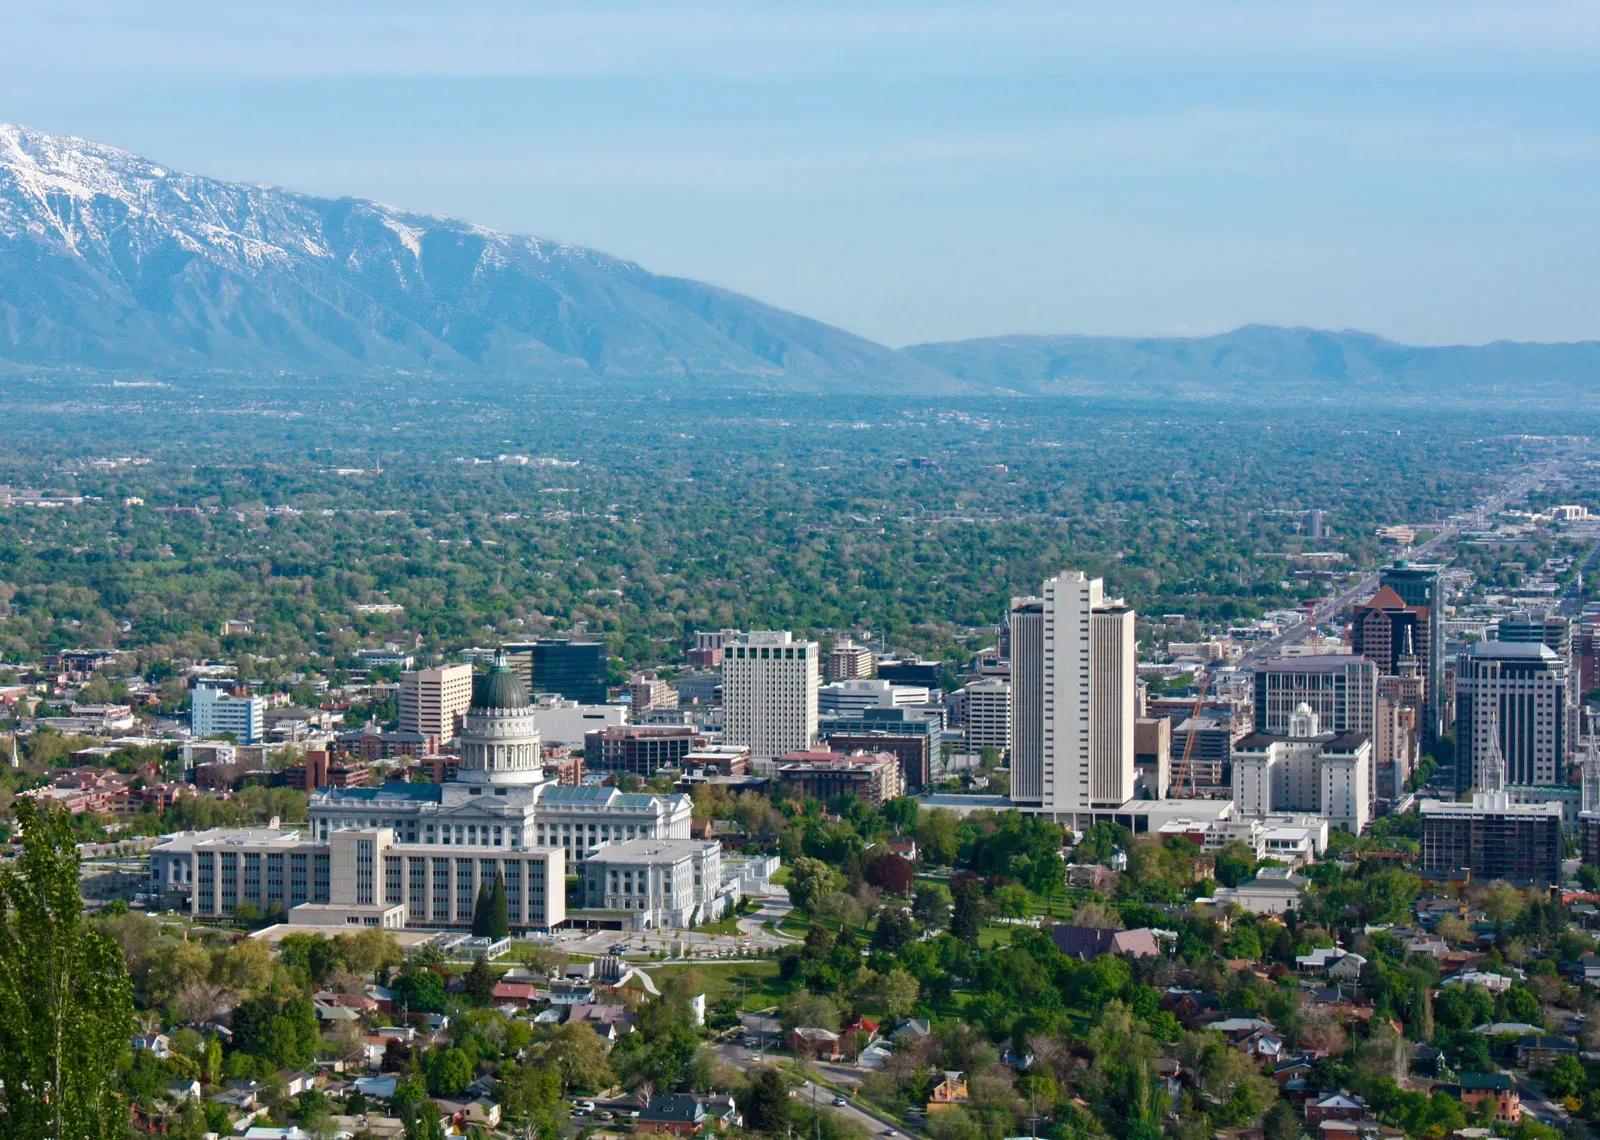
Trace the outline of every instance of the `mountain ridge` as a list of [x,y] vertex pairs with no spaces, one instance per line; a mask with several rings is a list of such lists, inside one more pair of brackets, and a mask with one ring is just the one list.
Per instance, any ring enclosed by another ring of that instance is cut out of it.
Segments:
[[1600,342],[1411,346],[1361,331],[1251,325],[1203,337],[1109,337],[1090,334],[1013,335],[919,344],[897,349],[713,285],[665,274],[593,249],[352,198],[322,198],[272,186],[221,181],[183,172],[104,144],[0,123],[0,367],[219,376],[448,377],[643,384],[688,392],[1071,395],[1232,397],[1338,391],[1409,398],[1561,389],[1591,394],[1600,375]]
[[658,274],[598,251],[350,198],[320,198],[274,187],[225,182],[177,171],[117,148],[0,124],[0,355],[15,364],[242,372],[286,369],[318,373],[388,372],[526,374],[675,382],[718,380],[789,390],[874,389],[952,391],[962,384],[875,342],[710,285]]
[[1358,391],[1389,387],[1420,392],[1451,383],[1485,389],[1514,384],[1593,385],[1600,380],[1600,341],[1550,342],[1495,341],[1480,345],[1411,346],[1360,330],[1331,331],[1301,326],[1247,324],[1225,332],[1197,337],[1098,336],[1090,334],[1021,334],[909,345],[902,352],[963,380],[979,377],[997,387],[1037,394],[1095,391],[1114,378],[1126,384],[1160,384],[1178,392],[1199,389],[1224,392],[1260,388],[1263,384],[1324,386],[1340,382]]

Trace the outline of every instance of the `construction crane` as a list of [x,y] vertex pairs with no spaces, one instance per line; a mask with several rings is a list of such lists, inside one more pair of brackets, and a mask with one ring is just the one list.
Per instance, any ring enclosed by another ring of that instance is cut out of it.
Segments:
[[[1187,734],[1179,768],[1178,783],[1183,798],[1194,798],[1196,794],[1196,784],[1191,756],[1198,736],[1197,719],[1203,708],[1205,696],[1213,676],[1212,671],[1206,670],[1197,691],[1189,722],[1190,726]],[[1185,782],[1188,787],[1184,793]]]

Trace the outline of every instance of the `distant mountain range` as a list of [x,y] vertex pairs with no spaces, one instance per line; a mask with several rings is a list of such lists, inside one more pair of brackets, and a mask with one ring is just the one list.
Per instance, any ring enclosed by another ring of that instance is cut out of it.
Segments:
[[1013,336],[917,345],[903,352],[964,382],[1027,394],[1088,393],[1129,395],[1156,390],[1178,395],[1233,395],[1287,388],[1314,393],[1386,393],[1399,397],[1468,391],[1480,393],[1579,386],[1592,394],[1600,385],[1600,342],[1554,343],[1498,342],[1480,346],[1411,347],[1358,331],[1333,332],[1302,328],[1250,325],[1226,333],[1189,339],[1079,336]]
[[27,369],[66,368],[166,374],[501,377],[537,382],[616,381],[701,390],[785,392],[1231,395],[1263,389],[1397,390],[1404,394],[1579,386],[1591,393],[1600,374],[1600,344],[1515,344],[1430,348],[1402,346],[1364,333],[1252,326],[1204,338],[1008,337],[892,348],[713,286],[669,276],[587,249],[351,199],[326,199],[177,172],[116,148],[0,124],[0,363]]

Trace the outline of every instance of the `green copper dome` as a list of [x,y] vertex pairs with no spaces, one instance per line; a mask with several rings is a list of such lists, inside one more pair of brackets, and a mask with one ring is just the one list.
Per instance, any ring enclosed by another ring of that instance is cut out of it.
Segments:
[[526,708],[530,702],[526,688],[518,675],[501,660],[497,660],[486,673],[478,675],[474,681],[472,704],[473,709],[508,710]]

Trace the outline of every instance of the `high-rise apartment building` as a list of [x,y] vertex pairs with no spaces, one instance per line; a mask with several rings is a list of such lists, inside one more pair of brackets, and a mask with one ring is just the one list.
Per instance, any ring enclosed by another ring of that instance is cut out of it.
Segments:
[[508,643],[503,647],[506,660],[531,693],[553,693],[580,703],[603,704],[607,695],[607,657],[604,643],[563,638],[542,638],[529,642]]
[[967,732],[969,749],[977,753],[990,747],[1004,757],[1011,748],[1012,715],[1011,685],[1007,680],[992,678],[971,682],[964,687],[967,697]]
[[1458,792],[1473,790],[1499,791],[1503,786],[1552,786],[1566,783],[1569,750],[1567,689],[1570,683],[1567,661],[1541,642],[1490,642],[1479,642],[1457,656],[1455,675],[1456,729],[1456,784]]
[[840,638],[823,660],[823,680],[829,683],[875,677],[876,657],[870,647],[858,644],[849,638]]
[[679,703],[679,692],[671,683],[654,672],[640,672],[632,675],[627,686],[631,711],[636,714],[650,710],[678,708]]
[[1467,869],[1478,880],[1498,880],[1545,885],[1560,882],[1563,847],[1563,813],[1560,803],[1514,803],[1507,792],[1476,793],[1470,802],[1423,800],[1419,807],[1421,826],[1421,870],[1444,875]]
[[463,663],[428,668],[403,674],[399,683],[398,702],[400,730],[430,736],[442,741],[454,740],[460,729],[462,719],[471,703],[473,676],[472,665]]
[[790,752],[807,749],[816,739],[818,727],[819,652],[817,642],[797,640],[789,631],[756,631],[744,635],[737,641],[723,647],[724,743],[749,747],[753,763],[768,763]]
[[1425,657],[1419,640],[1416,653],[1424,657],[1423,670],[1426,680],[1425,690],[1424,743],[1430,745],[1442,735],[1446,727],[1443,722],[1443,692],[1444,656],[1442,567],[1438,565],[1397,562],[1379,572],[1380,587],[1392,589],[1408,607],[1427,610],[1428,637]]
[[1045,581],[1041,597],[1014,599],[1011,609],[1011,650],[1013,666],[1013,730],[1012,797],[1019,807],[1047,813],[1070,822],[1086,818],[1097,808],[1117,807],[1134,797],[1135,644],[1133,611],[1119,601],[1104,597],[1103,581],[1078,572],[1067,572]]

